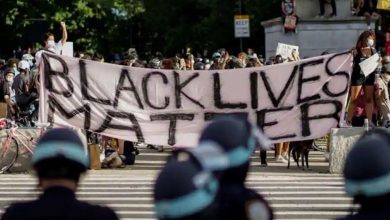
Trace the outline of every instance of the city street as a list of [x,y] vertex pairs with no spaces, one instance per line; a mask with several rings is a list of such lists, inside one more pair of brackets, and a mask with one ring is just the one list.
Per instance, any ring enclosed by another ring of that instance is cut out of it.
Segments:
[[[343,189],[343,181],[341,176],[327,173],[327,165],[322,154],[318,152],[310,152],[310,160],[311,170],[302,171],[293,164],[289,171],[284,163],[274,163],[273,152],[268,152],[269,166],[265,168],[259,166],[260,160],[256,151],[256,156],[252,156],[252,164],[250,173],[247,179],[247,185],[259,192],[270,202],[276,214],[276,219],[317,219],[334,219],[348,213],[351,206],[351,200],[345,196]],[[80,199],[97,204],[106,204],[116,210],[121,219],[138,220],[136,219],[149,220],[154,219],[152,196],[152,191],[155,177],[164,163],[165,158],[169,155],[169,151],[160,153],[142,148],[141,153],[137,158],[136,165],[120,170],[108,170],[90,171],[87,177],[82,181],[81,188],[78,194]],[[33,199],[38,193],[36,189],[36,181],[30,175],[22,174],[0,175],[0,214],[4,208],[12,202]]]

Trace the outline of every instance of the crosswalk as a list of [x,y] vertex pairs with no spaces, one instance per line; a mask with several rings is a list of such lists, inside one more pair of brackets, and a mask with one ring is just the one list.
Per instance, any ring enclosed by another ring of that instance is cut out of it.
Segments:
[[[246,182],[247,186],[261,193],[270,203],[276,215],[276,219],[282,220],[303,219],[335,219],[349,213],[351,208],[351,200],[345,196],[343,189],[343,181],[341,176],[326,173],[327,165],[321,153],[312,152],[310,158],[311,170],[303,171],[297,168],[295,164],[288,171],[286,164],[273,162],[271,151],[269,155],[269,167],[259,167],[260,161],[258,154],[253,156],[251,169]],[[150,220],[154,219],[152,195],[154,179],[163,165],[166,158],[171,153],[167,152],[159,153],[152,150],[141,149],[141,155],[137,158],[136,165],[120,170],[106,170],[92,171],[82,180],[78,196],[82,200],[93,203],[107,205],[115,210],[122,220]],[[26,174],[0,175],[0,215],[9,204],[13,202],[35,199],[39,193],[36,189],[36,180],[30,175]]]

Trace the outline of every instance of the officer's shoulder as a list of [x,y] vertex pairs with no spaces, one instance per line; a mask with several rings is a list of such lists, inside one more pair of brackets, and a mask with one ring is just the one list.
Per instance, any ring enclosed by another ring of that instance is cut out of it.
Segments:
[[32,201],[27,201],[29,202],[20,202],[11,204],[4,212],[2,218],[6,219],[13,218],[11,219],[16,219],[23,214],[28,213],[29,210],[33,210],[34,208],[34,204],[36,204]]
[[118,218],[115,212],[111,209],[107,207],[96,205],[91,204],[84,202],[80,202],[80,208],[92,213],[94,213],[94,215],[99,216],[99,219],[105,219],[109,220],[114,219],[118,219]]

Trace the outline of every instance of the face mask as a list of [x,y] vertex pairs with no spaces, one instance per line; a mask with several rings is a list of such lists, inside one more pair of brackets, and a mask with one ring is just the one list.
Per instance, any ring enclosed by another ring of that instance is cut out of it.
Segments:
[[368,47],[372,47],[374,44],[374,40],[372,39],[368,39],[367,41],[367,45]]
[[6,81],[10,83],[13,82],[13,77],[11,76],[8,77],[7,75],[6,80]]
[[47,40],[47,45],[49,48],[54,47],[55,47],[55,43],[54,40],[49,40],[48,42]]

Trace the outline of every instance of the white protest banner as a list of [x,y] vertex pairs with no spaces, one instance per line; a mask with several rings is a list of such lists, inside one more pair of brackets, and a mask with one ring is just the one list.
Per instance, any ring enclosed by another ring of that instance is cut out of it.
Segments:
[[348,93],[352,59],[352,55],[347,52],[317,57],[300,61],[265,67],[227,70],[191,71],[162,70],[130,67],[73,58],[47,53],[43,54],[43,67],[41,73],[41,82],[40,118],[42,122],[54,121],[54,125],[82,128],[120,139],[159,145],[195,146],[201,131],[209,121],[218,116],[230,114],[249,118],[253,123],[257,124],[274,143],[318,138],[328,133],[330,129],[337,126],[342,117]]
[[294,49],[299,52],[299,48],[298,46],[290,45],[282,43],[278,43],[278,45],[276,49],[276,55],[280,55],[285,59],[286,59],[292,55],[292,52]]
[[375,70],[378,66],[380,61],[380,56],[379,58],[378,52],[370,57],[359,63],[361,70],[366,77],[375,71]]

